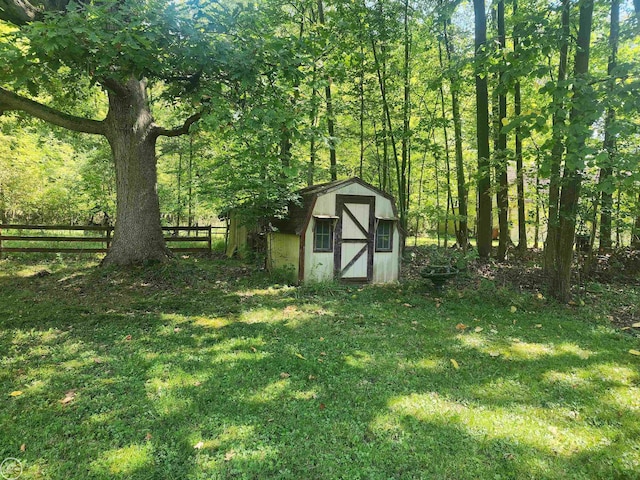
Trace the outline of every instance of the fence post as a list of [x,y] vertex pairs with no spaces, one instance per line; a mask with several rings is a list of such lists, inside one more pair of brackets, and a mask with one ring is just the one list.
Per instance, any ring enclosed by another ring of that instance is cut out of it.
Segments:
[[2,234],[2,225],[0,225],[0,259],[2,259],[2,238],[1,240]]
[[106,246],[107,250],[108,250],[110,246],[111,236],[111,232],[112,228],[111,226],[107,226],[106,229]]
[[208,227],[208,246],[209,254],[211,254],[212,250],[212,227],[210,224]]

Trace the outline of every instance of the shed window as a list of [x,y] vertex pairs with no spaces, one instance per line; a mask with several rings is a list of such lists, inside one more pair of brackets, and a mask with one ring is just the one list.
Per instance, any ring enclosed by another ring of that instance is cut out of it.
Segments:
[[393,220],[379,220],[377,225],[376,234],[376,251],[381,252],[388,252],[392,251],[392,244]]
[[314,241],[314,251],[319,252],[331,252],[333,249],[333,219],[315,218]]

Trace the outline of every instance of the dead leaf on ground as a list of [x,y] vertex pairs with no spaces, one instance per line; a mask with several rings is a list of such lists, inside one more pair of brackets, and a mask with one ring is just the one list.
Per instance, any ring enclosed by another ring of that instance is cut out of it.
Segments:
[[454,368],[454,369],[458,370],[460,368],[458,362],[454,359],[453,358],[449,360]]
[[194,384],[195,387],[198,387],[202,385],[202,382],[200,381],[196,381]]
[[458,323],[455,328],[459,331],[463,331],[466,330],[467,327],[468,326],[462,323]]
[[517,307],[515,306],[511,306],[510,311],[512,312],[510,313],[515,313],[517,311]]
[[201,449],[204,447],[204,442],[202,441],[200,441],[192,448],[200,450]]
[[640,328],[640,322],[635,322],[637,323],[633,323],[631,326],[631,327],[636,328]]
[[474,331],[477,333],[479,333],[483,331],[483,328],[479,326],[475,327]]
[[64,398],[58,401],[63,405],[65,405],[71,402],[75,399],[76,394],[74,390],[69,390],[71,391],[66,392]]
[[640,351],[632,349],[627,352],[631,354],[631,355],[640,356]]
[[412,308],[412,305],[408,303],[404,303],[403,306],[408,308]]
[[291,375],[289,373],[283,372],[281,373],[280,374],[280,378],[285,379],[289,378]]
[[12,391],[9,395],[9,396],[14,397],[20,396],[24,393],[23,392],[18,390],[19,391]]
[[132,339],[132,335],[127,335],[124,340],[127,341],[131,341]]
[[22,443],[24,444],[21,444],[20,449],[21,452],[25,452],[26,450],[26,444]]
[[145,440],[148,441],[150,441],[152,439],[152,435],[151,433],[147,433],[145,436]]
[[322,410],[324,410],[326,407],[324,403],[320,403],[319,405],[319,409]]
[[251,347],[251,349],[253,353],[257,353],[257,349],[255,347]]
[[299,353],[295,353],[295,356],[303,360],[306,360],[306,358],[302,355]]
[[236,455],[236,452],[233,450],[229,450],[231,451],[226,452],[224,458],[224,460],[228,462],[229,461],[233,459]]
[[500,356],[500,352],[492,351],[490,351],[489,354],[491,357],[495,358]]

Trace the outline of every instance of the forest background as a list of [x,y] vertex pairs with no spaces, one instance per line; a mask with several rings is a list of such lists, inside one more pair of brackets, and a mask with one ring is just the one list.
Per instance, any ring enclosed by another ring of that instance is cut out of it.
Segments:
[[[252,3],[184,1],[166,5],[146,1],[120,25],[98,31],[91,19],[104,16],[106,3],[69,4],[60,12],[29,22],[13,22],[5,0],[0,28],[0,46],[7,61],[1,70],[0,123],[0,222],[37,224],[102,222],[116,217],[116,177],[110,145],[106,140],[42,123],[15,106],[5,88],[72,115],[102,119],[109,108],[104,91],[112,88],[105,73],[113,55],[125,57],[134,76],[143,79],[152,116],[161,124],[186,124],[181,128],[159,133],[157,154],[159,207],[163,224],[207,224],[216,222],[220,213],[241,206],[248,222],[282,213],[298,187],[356,175],[396,197],[408,244],[428,230],[443,234],[446,224],[454,239],[442,239],[465,247],[474,236],[481,257],[504,259],[511,241],[520,249],[543,247],[553,284],[566,295],[574,235],[588,235],[592,245],[605,251],[639,243],[640,220],[638,28],[638,5],[617,0],[571,2],[461,1],[282,1]],[[153,44],[183,28],[187,16],[203,21],[198,41]],[[149,68],[150,61],[141,51],[171,58],[167,65],[193,66],[189,75]],[[73,65],[59,52],[73,51],[74,40],[101,47],[80,52]],[[499,228],[498,251],[490,251],[494,224]]]

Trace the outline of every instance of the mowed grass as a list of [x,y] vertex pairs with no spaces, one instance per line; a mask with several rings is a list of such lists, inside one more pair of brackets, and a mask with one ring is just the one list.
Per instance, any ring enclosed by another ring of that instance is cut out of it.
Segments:
[[0,261],[0,460],[11,456],[22,461],[24,479],[245,479],[615,479],[640,479],[640,358],[628,352],[640,349],[639,337],[610,328],[606,315],[612,300],[637,306],[639,289],[606,292],[572,308],[552,304],[540,295],[500,289],[487,280],[465,281],[465,289],[450,288],[439,297],[426,283],[357,287],[327,284],[292,287],[231,261],[189,258],[166,265],[121,271],[97,268],[95,262],[53,260],[44,264],[12,259]]

